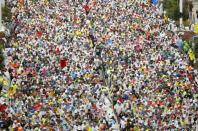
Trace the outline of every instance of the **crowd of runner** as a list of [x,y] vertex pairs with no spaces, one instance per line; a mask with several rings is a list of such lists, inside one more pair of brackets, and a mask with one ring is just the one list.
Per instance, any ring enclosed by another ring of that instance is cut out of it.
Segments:
[[12,35],[11,47],[7,53],[6,68],[10,74],[12,89],[3,89],[1,93],[9,93],[0,99],[2,108],[0,114],[0,124],[3,129],[16,129],[17,131],[28,130],[41,131],[46,130],[63,131],[72,130],[105,131],[110,130],[114,131],[165,130],[175,129],[180,130],[184,129],[192,131],[198,129],[198,107],[197,102],[198,76],[198,72],[193,69],[191,60],[187,54],[190,49],[185,46],[185,51],[182,50],[184,47],[180,37],[174,32],[168,31],[168,25],[164,19],[158,15],[158,8],[149,4],[146,0],[54,0],[40,0],[33,2],[30,0],[24,0],[23,4],[15,0],[8,0],[9,7],[12,7],[14,31]]

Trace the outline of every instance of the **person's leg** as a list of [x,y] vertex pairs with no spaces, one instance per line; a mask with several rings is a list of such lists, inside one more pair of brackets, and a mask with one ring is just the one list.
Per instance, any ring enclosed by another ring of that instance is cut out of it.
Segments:
[[88,4],[90,0],[86,0],[87,5]]
[[3,85],[1,83],[0,86],[0,95],[2,90],[3,89]]
[[86,15],[90,14],[89,13],[89,11],[86,11]]
[[193,66],[194,66],[194,62],[191,60],[189,60],[190,65]]

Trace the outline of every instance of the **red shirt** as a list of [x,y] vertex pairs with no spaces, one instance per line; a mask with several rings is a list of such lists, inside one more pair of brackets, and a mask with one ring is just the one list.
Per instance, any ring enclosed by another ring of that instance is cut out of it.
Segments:
[[42,32],[38,32],[37,31],[36,36],[40,38],[42,36]]
[[2,112],[6,110],[7,108],[7,106],[2,104],[0,104],[0,112]]
[[193,81],[193,75],[192,74],[188,74],[188,77],[190,81]]
[[33,105],[33,109],[36,110],[40,110],[42,107],[42,103],[37,103]]
[[84,8],[86,12],[88,12],[92,9],[91,8],[89,5],[86,5],[82,7]]
[[67,60],[63,59],[61,60],[60,61],[60,66],[62,69],[66,66],[67,66],[68,63]]

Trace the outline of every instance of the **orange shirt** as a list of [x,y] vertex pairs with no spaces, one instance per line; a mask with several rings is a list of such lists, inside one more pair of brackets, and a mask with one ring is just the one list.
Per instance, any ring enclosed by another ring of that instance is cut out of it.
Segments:
[[17,131],[23,131],[23,129],[20,125],[20,127],[18,127]]

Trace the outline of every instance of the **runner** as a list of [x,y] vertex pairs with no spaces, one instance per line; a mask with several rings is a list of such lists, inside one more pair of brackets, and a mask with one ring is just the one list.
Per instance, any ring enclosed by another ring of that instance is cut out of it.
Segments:
[[12,77],[12,82],[11,87],[8,92],[4,89],[0,92],[6,96],[0,98],[1,127],[5,129],[28,130],[81,130],[169,130],[173,129],[184,130],[196,130],[197,120],[197,87],[198,77],[197,72],[189,63],[188,55],[181,52],[182,44],[178,45],[179,49],[172,46],[172,38],[178,38],[177,34],[167,30],[168,26],[165,21],[158,16],[156,7],[151,5],[145,0],[134,0],[130,1],[120,0],[90,0],[86,1],[72,0],[41,0],[34,2],[25,0],[23,5],[15,0],[8,0],[8,3],[13,10],[13,22],[15,26],[15,36],[12,40],[13,51],[9,54],[8,59],[7,69]]

